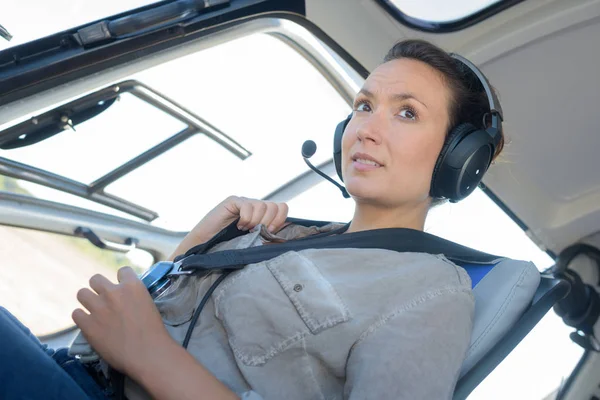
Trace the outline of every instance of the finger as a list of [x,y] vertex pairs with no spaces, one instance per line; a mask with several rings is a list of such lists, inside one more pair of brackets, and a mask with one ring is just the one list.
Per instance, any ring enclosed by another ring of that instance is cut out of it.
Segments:
[[270,229],[272,222],[277,215],[278,211],[278,208],[276,203],[270,202],[266,202],[266,209],[265,213],[259,223],[264,225],[270,232]]
[[86,312],[79,308],[73,311],[71,317],[74,322],[82,331],[86,331],[89,327],[92,321],[90,315],[86,313]]
[[96,274],[91,277],[89,282],[90,286],[96,293],[100,294],[107,291],[107,290],[112,289],[115,285],[109,280],[101,274]]
[[253,208],[251,202],[249,201],[245,201],[241,204],[240,209],[240,216],[238,224],[238,229],[242,230],[246,230],[251,220],[253,212]]
[[261,201],[255,201],[253,204],[253,214],[250,222],[247,226],[247,228],[251,229],[253,228],[260,223],[267,210],[267,205],[265,202]]
[[287,204],[285,203],[277,203],[277,208],[278,210],[277,214],[271,223],[271,227],[268,229],[272,232],[275,232],[280,230],[285,223],[285,222],[287,218],[289,209]]
[[232,195],[230,196],[229,196],[221,203],[231,214],[236,216],[239,215],[242,204],[246,201],[243,197]]
[[138,276],[132,268],[128,266],[127,266],[120,268],[117,273],[117,279],[119,283],[135,281],[139,280]]
[[83,288],[78,291],[76,296],[78,301],[91,313],[95,312],[98,308],[100,300],[101,301],[98,295],[87,288]]

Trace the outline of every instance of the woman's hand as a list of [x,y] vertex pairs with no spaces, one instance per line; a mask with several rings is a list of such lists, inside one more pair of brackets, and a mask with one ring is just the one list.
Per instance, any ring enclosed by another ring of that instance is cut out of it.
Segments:
[[215,234],[219,231],[227,226],[239,217],[238,229],[243,230],[249,230],[260,224],[265,225],[270,232],[274,232],[282,228],[287,217],[288,211],[288,207],[286,203],[277,203],[235,196],[230,196],[209,212],[203,220],[209,226],[213,224],[217,228]]
[[99,274],[94,275],[89,282],[92,289],[84,288],[78,291],[77,299],[89,311],[89,315],[81,309],[74,310],[71,317],[80,329],[88,342],[100,356],[114,368],[132,377],[142,364],[148,362],[145,358],[157,348],[173,342],[162,322],[160,315],[147,290],[131,267],[124,267],[118,270],[118,284],[114,284],[105,277]]
[[110,365],[136,381],[144,387],[155,400],[171,400],[194,399],[201,393],[203,398],[230,400],[238,399],[235,393],[230,390],[192,357],[188,352],[171,338],[163,325],[160,315],[144,285],[130,267],[123,267],[118,272],[118,284],[114,284],[101,274],[94,275],[90,280],[90,286],[94,291],[84,288],[77,293],[77,298],[85,308],[89,310],[89,315],[79,308],[74,311],[72,317],[83,333],[88,342],[101,357]]
[[177,255],[185,252],[192,247],[207,241],[234,221],[239,218],[238,229],[243,230],[249,230],[260,224],[265,225],[270,232],[276,232],[284,226],[288,211],[288,207],[286,203],[277,203],[235,196],[229,196],[206,215],[188,234],[180,244],[170,258],[171,260]]

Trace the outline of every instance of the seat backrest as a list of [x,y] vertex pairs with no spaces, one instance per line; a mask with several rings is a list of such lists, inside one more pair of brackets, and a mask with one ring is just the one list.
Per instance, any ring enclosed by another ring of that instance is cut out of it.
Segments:
[[462,265],[471,277],[475,299],[475,315],[471,341],[460,373],[460,377],[466,374],[510,329],[514,325],[531,303],[540,282],[540,273],[533,263],[508,259],[502,259],[495,265]]
[[542,277],[533,263],[502,258],[496,265],[461,265],[471,277],[475,299],[475,316],[471,340],[455,391],[454,400],[465,399],[476,386],[499,364],[556,302],[566,295],[569,289],[568,284],[550,277]]

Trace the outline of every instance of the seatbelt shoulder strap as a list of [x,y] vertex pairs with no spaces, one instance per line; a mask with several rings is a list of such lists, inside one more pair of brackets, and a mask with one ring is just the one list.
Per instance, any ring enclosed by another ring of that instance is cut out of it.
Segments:
[[[404,228],[387,228],[333,235],[345,231],[345,229],[338,229],[329,236],[316,235],[267,246],[260,246],[243,249],[227,250],[206,254],[204,253],[217,243],[246,233],[238,230],[235,222],[203,245],[197,246],[186,253],[185,258],[181,259],[181,270],[187,270],[210,271],[228,269],[238,269],[248,264],[256,263],[271,259],[290,251],[298,251],[306,249],[338,249],[345,248],[384,249],[402,252],[414,252],[434,254],[443,254],[450,260],[457,263],[486,264],[494,264],[503,258],[475,250],[421,231]],[[295,219],[295,224],[301,221]],[[315,221],[306,221],[311,223]]]

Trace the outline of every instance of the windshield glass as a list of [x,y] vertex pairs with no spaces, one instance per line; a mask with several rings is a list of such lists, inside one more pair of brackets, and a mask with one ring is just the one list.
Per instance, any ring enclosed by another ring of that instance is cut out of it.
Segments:
[[[148,149],[184,129],[186,125],[182,122],[128,93],[123,93],[109,108],[95,117],[33,145],[4,151],[0,150],[0,156],[52,172],[83,183],[89,184]],[[125,140],[126,135],[131,139]]]
[[157,0],[130,0],[108,1],[83,1],[61,0],[44,1],[34,0],[3,0],[2,5],[2,11],[0,15],[0,23],[12,37],[11,41],[0,39],[0,50],[15,46],[110,16],[150,4],[162,2]]
[[[162,64],[129,77],[148,86],[199,116],[243,146],[252,155],[242,160],[205,135],[197,135],[174,147],[105,187],[105,193],[121,198],[158,213],[159,217],[152,223],[171,230],[189,230],[216,204],[229,195],[236,193],[249,197],[263,198],[308,169],[301,156],[302,143],[311,138],[319,147],[311,162],[317,165],[330,159],[333,147],[331,133],[351,109],[319,71],[297,52],[279,40],[262,33],[243,38]],[[0,150],[0,157],[31,165],[88,185],[133,157],[175,134],[184,127],[179,121],[125,92],[120,100],[96,117],[34,145],[8,150]],[[35,196],[74,204],[70,195],[68,200],[54,191],[24,181],[23,186]],[[244,60],[242,70],[239,60]]]

